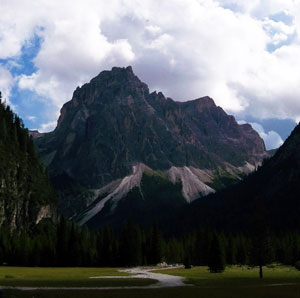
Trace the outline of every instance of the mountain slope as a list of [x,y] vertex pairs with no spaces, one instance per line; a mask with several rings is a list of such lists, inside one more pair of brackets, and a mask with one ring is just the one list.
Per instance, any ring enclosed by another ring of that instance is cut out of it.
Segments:
[[[89,83],[75,90],[72,100],[66,103],[62,108],[56,129],[52,132],[38,137],[36,141],[40,154],[47,166],[55,186],[60,196],[61,209],[67,216],[75,216],[83,212],[85,208],[91,209],[95,202],[105,195],[105,203],[117,196],[123,199],[130,190],[138,185],[146,168],[154,171],[161,170],[172,183],[181,183],[183,188],[182,194],[188,202],[214,191],[209,185],[217,185],[218,173],[224,173],[236,178],[243,173],[252,171],[266,154],[263,141],[249,124],[238,125],[233,116],[229,116],[208,97],[201,98],[186,102],[176,102],[160,93],[154,92],[150,93],[148,87],[136,77],[131,68],[115,68],[110,71],[103,71]],[[95,215],[105,207],[99,203],[95,210],[89,213]],[[135,168],[143,168],[136,177]],[[132,185],[128,181],[135,181]]]
[[53,189],[45,172],[45,168],[40,162],[36,153],[32,138],[30,138],[26,129],[24,129],[21,119],[11,111],[9,107],[1,103],[1,92],[0,95],[0,227],[5,227],[12,230],[17,229],[29,229],[36,225],[41,219],[55,216],[55,194]]
[[195,202],[186,208],[179,217],[173,219],[173,223],[177,221],[183,221],[187,230],[196,225],[204,225],[213,226],[220,229],[245,231],[251,230],[252,219],[256,216],[258,212],[263,216],[266,225],[273,229],[280,230],[300,230],[300,183],[300,126],[298,125],[285,142],[277,151],[274,156],[264,162],[262,166],[239,183],[214,195],[210,195],[202,200]]
[[[89,227],[96,228],[100,226],[109,224],[113,226],[120,227],[122,223],[129,218],[142,225],[150,225],[156,222],[160,222],[162,218],[169,218],[179,209],[183,207],[187,202],[181,192],[182,187],[181,183],[173,183],[161,172],[147,169],[141,173],[139,183],[128,191],[124,197],[118,196],[118,191],[116,197],[112,192],[113,197],[104,204],[103,200],[100,196],[90,207],[77,217],[78,222],[80,225],[87,224]],[[102,212],[94,212],[98,205],[103,206]],[[140,165],[140,170],[144,166]]]

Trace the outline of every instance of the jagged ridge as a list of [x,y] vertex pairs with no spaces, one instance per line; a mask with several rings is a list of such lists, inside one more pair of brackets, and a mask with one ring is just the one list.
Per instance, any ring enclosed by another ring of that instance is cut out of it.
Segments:
[[[201,98],[186,102],[177,102],[169,98],[165,98],[163,94],[155,92],[150,93],[147,85],[139,80],[130,67],[125,68],[114,68],[110,71],[102,72],[88,83],[75,90],[72,100],[66,103],[61,110],[61,114],[56,129],[52,132],[39,137],[36,141],[41,155],[48,168],[52,179],[64,175],[79,185],[75,195],[81,203],[76,202],[76,208],[72,209],[70,200],[74,200],[74,196],[65,196],[66,190],[60,189],[62,210],[69,216],[80,213],[97,198],[93,193],[89,195],[87,200],[83,199],[81,188],[88,190],[100,189],[115,181],[121,181],[132,174],[132,167],[137,164],[143,164],[152,169],[165,171],[173,182],[180,180],[183,185],[183,193],[186,199],[190,201],[212,190],[196,175],[202,171],[210,174],[210,181],[214,179],[214,172],[222,169],[235,175],[241,174],[246,163],[255,168],[266,154],[263,141],[255,131],[248,124],[238,125],[233,116],[229,116],[208,97]],[[187,174],[189,178],[189,184],[183,181]],[[70,207],[64,209],[66,205]]]

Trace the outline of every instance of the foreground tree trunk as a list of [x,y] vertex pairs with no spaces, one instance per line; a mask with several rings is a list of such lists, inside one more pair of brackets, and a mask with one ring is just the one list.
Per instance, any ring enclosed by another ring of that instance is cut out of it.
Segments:
[[262,278],[263,278],[263,270],[262,265],[259,265],[259,277]]

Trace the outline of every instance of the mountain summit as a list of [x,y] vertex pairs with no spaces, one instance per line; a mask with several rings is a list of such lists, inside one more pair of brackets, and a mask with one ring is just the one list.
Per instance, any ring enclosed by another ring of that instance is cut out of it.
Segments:
[[144,175],[159,177],[169,182],[169,187],[181,185],[183,199],[189,202],[209,193],[222,184],[222,177],[230,178],[237,177],[242,173],[252,171],[262,160],[266,154],[264,142],[249,124],[238,125],[233,116],[227,115],[209,96],[185,102],[177,102],[157,92],[150,93],[147,85],[140,81],[130,66],[126,68],[113,67],[111,71],[104,71],[80,88],[76,89],[71,100],[62,107],[57,127],[54,131],[41,136],[36,140],[39,151],[50,173],[60,197],[62,211],[69,216],[76,216],[82,225],[106,209],[111,213],[136,187],[144,197],[142,184]]

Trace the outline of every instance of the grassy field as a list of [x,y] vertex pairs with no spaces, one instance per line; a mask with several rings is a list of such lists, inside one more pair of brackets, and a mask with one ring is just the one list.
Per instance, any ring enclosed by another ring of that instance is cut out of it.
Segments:
[[284,283],[300,283],[300,272],[293,267],[275,265],[263,268],[264,278],[259,280],[259,268],[252,268],[245,266],[231,266],[226,268],[225,272],[221,273],[210,273],[207,267],[194,267],[191,269],[180,268],[176,269],[158,270],[157,272],[186,277],[186,283],[195,285],[201,287],[210,287],[208,286],[217,287],[230,287],[262,285],[266,285]]
[[[277,266],[273,268],[264,268],[264,274],[265,278],[261,281],[258,277],[258,268],[249,269],[245,266],[233,266],[227,268],[225,272],[220,274],[211,274],[206,267],[195,267],[189,270],[183,269],[159,270],[159,272],[181,276],[185,277],[187,283],[195,285],[178,288],[148,289],[110,290],[50,290],[26,291],[6,290],[1,293],[0,297],[9,298],[43,298],[57,297],[74,298],[93,297],[104,298],[182,298],[198,297],[205,298],[300,298],[300,272],[292,267]],[[85,282],[89,276],[94,276],[119,275],[116,269],[96,268],[22,268],[2,267],[0,270],[0,284],[4,281],[10,279],[4,275],[15,274],[15,280],[32,281],[38,281],[43,282],[52,278],[56,281],[63,281],[62,286],[65,286],[66,281]],[[121,281],[127,286],[132,286],[133,279],[124,280]],[[10,268],[9,274],[6,268]]]
[[139,279],[135,278],[127,279],[116,278],[112,279],[92,279],[88,277],[97,276],[129,276],[130,274],[119,272],[117,268],[50,268],[28,267],[14,267],[2,266],[0,269],[0,285],[5,286],[32,286],[39,287],[37,286],[50,287],[86,287],[88,286],[93,287],[100,286],[98,287],[117,286],[139,286],[153,284],[155,281],[148,279]]

